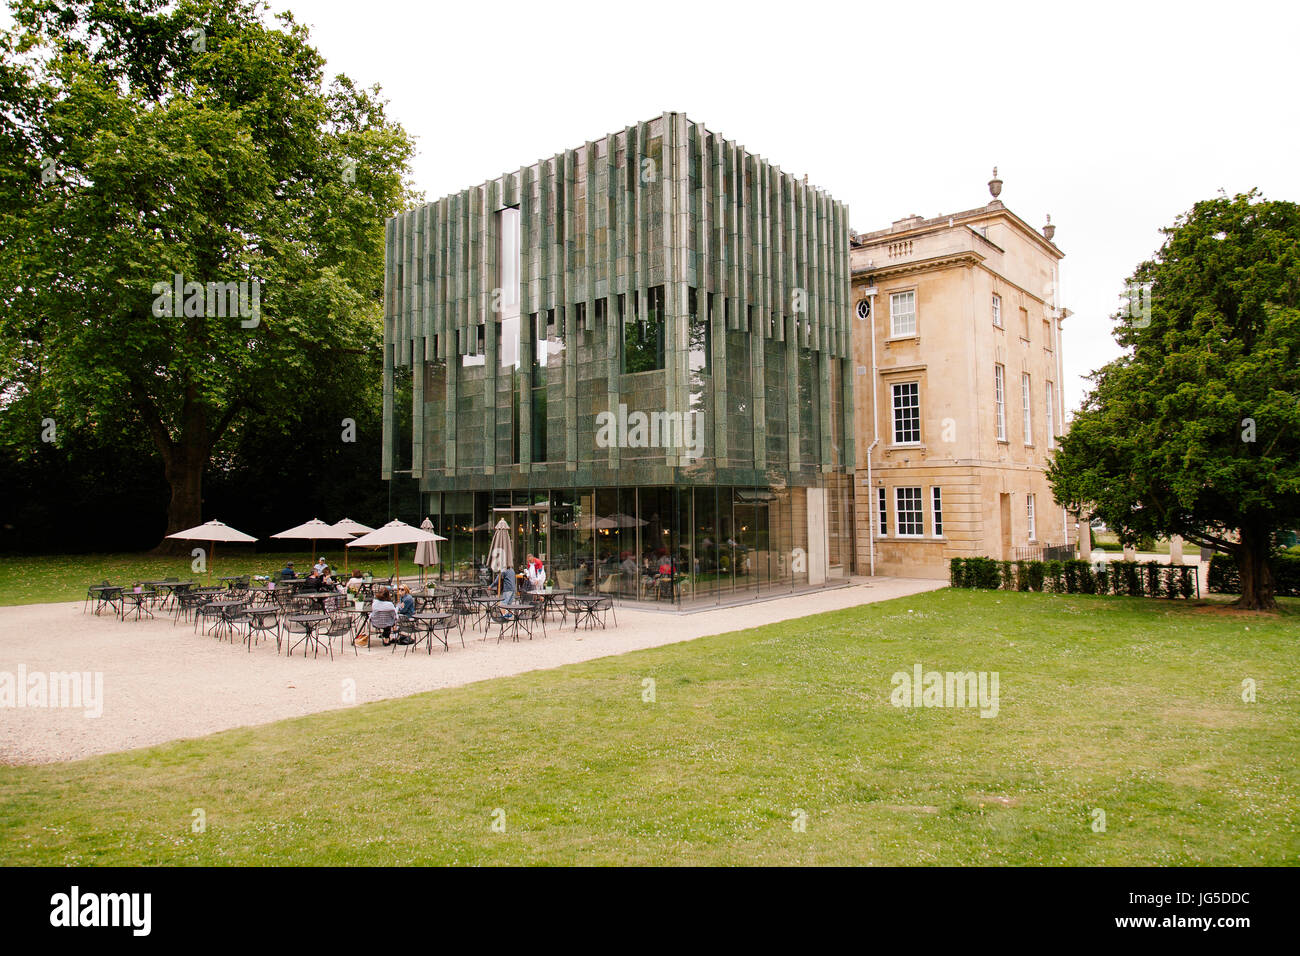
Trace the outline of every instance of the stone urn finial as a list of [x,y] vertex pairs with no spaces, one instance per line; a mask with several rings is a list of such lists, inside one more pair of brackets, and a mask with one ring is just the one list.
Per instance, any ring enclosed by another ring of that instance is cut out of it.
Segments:
[[989,181],[988,186],[990,193],[995,200],[1000,196],[1003,182],[999,177],[996,165],[993,169],[993,178]]
[[1050,214],[1046,218],[1046,223],[1042,230],[1043,234],[1048,241],[1052,241],[1056,230],[1056,227],[1051,223]]

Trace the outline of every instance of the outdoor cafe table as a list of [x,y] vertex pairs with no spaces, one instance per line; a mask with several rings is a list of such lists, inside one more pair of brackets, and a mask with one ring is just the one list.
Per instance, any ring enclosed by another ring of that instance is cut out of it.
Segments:
[[[158,595],[154,589],[140,588],[123,588],[121,596],[121,617],[124,621],[129,613],[134,613],[135,619],[139,620],[142,614],[146,614],[153,619],[153,614],[146,605]],[[134,606],[128,610],[127,604]]]
[[497,605],[501,603],[504,598],[494,595],[481,595],[470,597],[470,602],[478,606],[478,615],[475,621],[475,625],[486,618],[489,607]]
[[[574,595],[567,598],[579,606],[575,612],[575,631],[585,619],[588,623],[588,627],[593,628],[598,619],[596,617],[596,608],[599,603],[606,599],[606,595]],[[605,623],[600,622],[603,629]]]
[[[412,615],[411,619],[419,624],[421,630],[424,634],[424,639],[427,645],[427,652],[431,654],[432,644],[435,634],[434,624],[439,621],[447,620],[453,616],[449,612],[421,611]],[[445,650],[450,650],[445,636],[439,639]]]
[[143,582],[144,586],[153,588],[156,590],[165,592],[165,596],[163,602],[164,607],[167,601],[174,598],[175,594],[184,592],[195,586],[195,582],[191,581],[152,581],[150,582]]
[[355,641],[368,619],[371,608],[371,602],[367,601],[358,606],[355,602],[349,601],[340,609],[354,617],[351,632],[354,650],[356,646]]
[[542,615],[549,613],[557,608],[560,610],[562,623],[565,617],[565,613],[563,601],[559,599],[572,594],[572,589],[547,588],[528,591],[528,593],[542,599],[543,606]]
[[510,620],[504,622],[502,629],[503,635],[506,627],[510,627],[514,641],[518,641],[518,632],[521,622],[531,641],[532,637],[531,629],[527,625],[526,613],[536,609],[535,605],[513,601],[508,603],[500,603],[499,610],[510,613]]
[[[289,615],[286,620],[290,622],[303,624],[305,631],[303,638],[298,643],[304,644],[309,641],[314,641],[314,631],[317,624],[330,621],[330,615],[325,613],[306,613]],[[291,656],[295,644],[288,647],[286,656]],[[304,645],[304,657],[306,657],[306,649]]]

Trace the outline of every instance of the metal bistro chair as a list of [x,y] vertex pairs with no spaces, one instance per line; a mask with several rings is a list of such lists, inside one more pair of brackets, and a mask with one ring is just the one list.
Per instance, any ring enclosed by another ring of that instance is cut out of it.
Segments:
[[111,587],[110,582],[106,579],[99,583],[90,585],[87,588],[85,600],[83,603],[83,614],[85,613],[92,602],[98,602],[99,595],[102,589]]
[[[390,634],[392,641],[390,649],[394,651],[399,644],[404,645],[404,656],[411,648],[419,644],[423,636],[417,622],[410,618],[403,617],[399,615],[397,621]],[[409,644],[402,644],[405,638],[410,638]]]
[[173,624],[178,623],[182,618],[188,622],[191,620],[191,615],[195,613],[200,606],[207,602],[209,596],[199,593],[186,591],[176,595],[173,605]]
[[[325,638],[326,642],[331,642],[335,638],[340,638],[340,651],[344,646],[344,642],[353,635],[353,616],[343,609],[335,609],[330,612],[330,618],[328,622],[322,622],[319,632]],[[357,655],[357,648],[353,642],[354,657]]]
[[613,613],[615,626],[617,626],[617,617],[615,612],[613,599],[606,597],[597,602],[593,609],[593,613],[601,615],[600,622],[603,630],[606,626],[606,616]]
[[195,607],[195,634],[202,625],[211,633],[215,630],[219,630],[225,609],[212,604],[212,599],[207,595],[203,595],[204,601]]
[[237,633],[243,641],[248,644],[251,651],[252,616],[250,612],[251,603],[247,601],[242,604],[226,608],[222,620],[222,624],[232,644]]
[[281,638],[279,612],[274,606],[264,605],[260,607],[250,606],[246,611],[249,621],[245,637],[250,653],[254,643],[259,640],[261,635],[274,633],[277,645],[277,654],[280,648]]

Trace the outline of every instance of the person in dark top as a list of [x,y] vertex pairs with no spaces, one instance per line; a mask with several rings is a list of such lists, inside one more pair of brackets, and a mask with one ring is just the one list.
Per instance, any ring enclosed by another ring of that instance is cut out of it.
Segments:
[[281,571],[280,574],[281,579],[295,579],[297,576],[295,571],[293,562],[289,561]]

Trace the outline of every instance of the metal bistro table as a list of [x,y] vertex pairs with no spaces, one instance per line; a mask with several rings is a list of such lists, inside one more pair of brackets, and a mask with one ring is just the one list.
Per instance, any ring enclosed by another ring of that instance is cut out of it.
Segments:
[[[142,614],[147,615],[152,619],[153,615],[147,604],[157,596],[156,590],[142,588],[122,588],[120,610],[121,618],[124,622],[128,614],[133,614],[138,621]],[[128,604],[133,606],[128,610]]]
[[[372,603],[368,601],[362,602],[359,607],[356,602],[350,600],[340,609],[353,617],[352,627],[350,632],[351,640],[355,655],[357,646],[356,641],[368,621]],[[371,647],[368,641],[367,648]]]
[[[501,603],[503,598],[497,595],[477,595],[469,598],[470,602],[478,607],[478,612],[474,624],[475,627],[487,619],[489,607],[490,608]],[[490,628],[485,628],[485,638],[486,636],[486,631]]]
[[604,595],[572,595],[566,598],[566,602],[572,602],[575,606],[575,631],[585,620],[589,629],[594,628],[595,623],[600,623],[603,629],[605,627],[604,622],[597,619],[598,605],[609,598]]
[[[330,615],[325,613],[288,614],[286,621],[301,624],[304,628],[303,637],[296,643],[288,646],[287,656],[292,656],[293,648],[300,644],[312,643],[317,649],[320,643],[315,634],[316,625],[330,621]],[[304,645],[304,657],[306,657],[306,649]],[[330,652],[332,656],[332,646]]]
[[452,615],[446,612],[428,611],[420,611],[412,614],[411,619],[418,623],[423,634],[427,649],[427,653],[431,654],[432,648],[432,642],[435,637],[443,644],[445,652],[450,650],[445,630],[442,637],[437,637],[437,629],[433,626],[438,622],[450,619]]
[[566,618],[563,598],[572,594],[572,589],[556,588],[549,588],[529,591],[529,594],[541,599],[543,607],[541,612],[543,616],[557,609],[561,612],[561,626]]
[[510,615],[510,619],[502,623],[502,635],[508,626],[511,631],[513,640],[518,641],[519,626],[522,624],[531,641],[532,637],[531,629],[528,624],[528,615],[538,610],[536,605],[514,601],[499,604],[499,610]]

